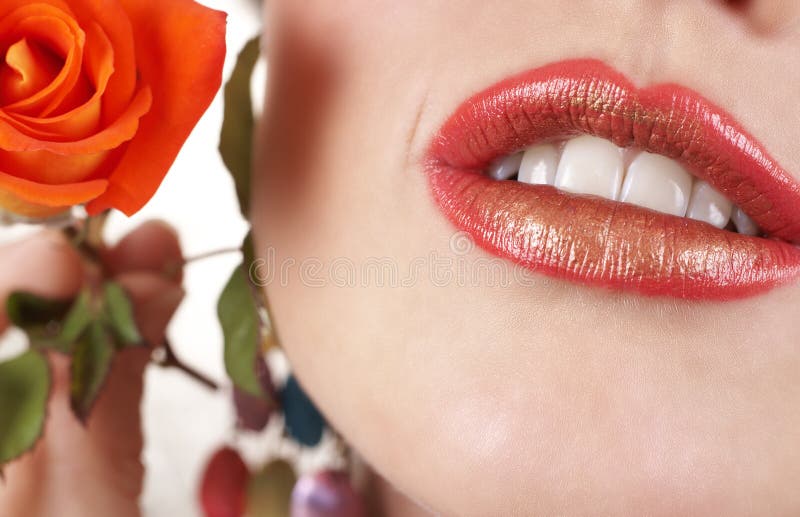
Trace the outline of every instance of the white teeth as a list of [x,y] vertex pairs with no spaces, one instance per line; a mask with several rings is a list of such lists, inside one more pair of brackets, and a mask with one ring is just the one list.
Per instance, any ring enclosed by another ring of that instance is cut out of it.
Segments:
[[519,170],[518,181],[530,184],[550,185],[554,185],[556,173],[558,165],[558,152],[555,145],[545,144],[529,148],[524,153]]
[[733,206],[731,202],[707,183],[701,180],[697,180],[694,184],[690,201],[686,216],[693,219],[703,221],[711,224],[719,228],[724,228],[728,223],[730,219]]
[[517,153],[494,162],[489,169],[489,176],[496,180],[508,180],[518,173],[522,159],[522,153]]
[[569,140],[564,144],[556,143],[540,144],[495,161],[488,168],[487,175],[496,180],[507,180],[516,176],[518,182],[534,185],[551,185],[565,192],[593,195],[616,201],[625,202],[667,214],[702,221],[724,230],[732,222],[739,234],[757,236],[763,233],[756,223],[722,194],[706,182],[695,178],[676,161],[664,156],[630,148],[624,150],[607,140],[588,135],[582,135]]
[[761,232],[757,224],[738,207],[734,207],[731,216],[731,218],[739,234],[755,236],[759,235]]
[[692,189],[693,177],[676,162],[670,159],[660,155],[642,152],[629,165],[621,191],[620,201],[627,202],[669,214],[683,217],[686,213]]
[[555,182],[556,187],[567,192],[595,195],[617,201],[624,171],[622,150],[609,141],[591,136],[582,136],[570,140],[565,147],[557,171]]

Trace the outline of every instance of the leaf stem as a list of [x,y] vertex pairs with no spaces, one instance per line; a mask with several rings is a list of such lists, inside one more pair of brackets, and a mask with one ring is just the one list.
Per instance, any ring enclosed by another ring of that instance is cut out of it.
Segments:
[[213,391],[219,390],[218,384],[205,375],[193,368],[187,365],[177,357],[169,340],[165,340],[161,350],[164,355],[155,359],[156,364],[162,367],[172,367],[181,371],[196,381]]
[[202,253],[189,257],[183,259],[183,265],[189,264],[194,262],[216,257],[218,256],[240,252],[241,252],[241,247],[231,247],[229,248],[224,248],[210,251]]

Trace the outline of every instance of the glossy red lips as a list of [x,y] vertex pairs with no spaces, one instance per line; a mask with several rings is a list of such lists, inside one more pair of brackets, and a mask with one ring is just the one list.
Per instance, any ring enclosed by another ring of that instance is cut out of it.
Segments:
[[[429,147],[427,165],[434,197],[448,218],[486,250],[543,273],[595,286],[689,299],[725,300],[754,295],[800,278],[800,249],[787,242],[800,243],[800,184],[787,174],[732,117],[697,94],[679,85],[662,85],[639,90],[623,76],[597,60],[577,60],[553,64],[510,78],[467,100],[445,124]],[[600,198],[563,193],[551,187],[488,179],[481,171],[493,160],[539,142],[565,138],[582,132],[605,138],[622,147],[634,146],[675,159],[699,178],[706,180],[744,210],[771,238],[750,237],[718,229],[706,224]]]

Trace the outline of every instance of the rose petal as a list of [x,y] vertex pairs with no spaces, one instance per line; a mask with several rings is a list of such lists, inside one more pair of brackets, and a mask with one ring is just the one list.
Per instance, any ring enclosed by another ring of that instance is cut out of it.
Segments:
[[108,208],[117,208],[130,215],[142,207],[155,192],[188,136],[219,90],[225,53],[225,13],[209,9],[190,0],[152,1],[119,0],[133,25],[137,60],[142,80],[152,88],[153,104],[148,114],[142,118],[139,130],[129,146],[119,165],[110,178],[109,189],[87,206],[89,213],[96,213]]
[[41,139],[41,135],[50,134],[57,135],[57,139],[66,141],[75,139],[79,140],[90,136],[98,130],[100,123],[102,111],[102,97],[99,92],[94,95],[88,101],[64,114],[48,118],[39,118],[22,115],[8,114],[9,118],[15,119],[19,124],[14,125],[26,133]]
[[21,7],[12,12],[0,21],[0,35],[17,39],[21,36],[29,35],[33,38],[41,39],[53,46],[53,49],[64,53],[65,62],[60,73],[53,82],[30,97],[5,106],[3,110],[42,116],[46,116],[53,112],[71,92],[81,75],[85,35],[74,19],[65,11],[50,5],[38,3]]
[[94,94],[86,103],[60,115],[49,118],[36,118],[23,115],[8,115],[24,125],[26,134],[33,128],[36,132],[56,134],[65,139],[81,139],[89,136],[97,130],[101,119],[103,96],[110,78],[114,71],[114,51],[108,38],[102,29],[96,24],[92,24],[87,30],[87,40],[85,62],[86,75],[93,83]]
[[52,217],[67,211],[69,207],[51,207],[27,202],[8,192],[0,191],[0,215],[5,210],[17,216],[33,219],[44,219]]
[[41,4],[48,5],[59,8],[66,12],[71,14],[72,12],[68,4],[63,0],[3,0],[2,4],[0,4],[0,19],[7,15],[18,8],[24,6],[29,6],[33,4]]
[[78,141],[54,141],[44,140],[26,134],[17,126],[18,122],[11,119],[0,110],[0,149],[14,152],[46,150],[58,154],[92,154],[117,148],[123,143],[131,140],[137,132],[140,117],[149,111],[152,101],[152,94],[150,88],[145,86],[139,90],[127,110],[112,125],[89,137]]
[[31,216],[39,216],[50,215],[73,205],[84,203],[99,196],[107,187],[108,181],[101,179],[63,185],[47,185],[30,181],[15,177],[0,171],[0,205],[17,214]]
[[[137,70],[133,31],[129,17],[118,0],[74,0],[72,4],[76,13],[76,19],[81,27],[86,28],[93,24],[97,24],[108,38],[113,49],[113,74],[110,78],[103,96],[103,105],[102,126],[108,126],[126,111],[137,90]],[[160,3],[164,0],[156,2],[152,0],[145,3]],[[148,19],[147,24],[154,23]]]
[[52,82],[57,76],[61,68],[61,64],[34,42],[30,42],[27,38],[23,38],[9,47],[6,54],[6,66],[0,67],[0,90],[4,99],[14,102],[31,96]]
[[114,151],[107,151],[91,154],[63,155],[42,150],[36,151],[11,153],[0,150],[0,167],[7,174],[34,182],[52,185],[67,184],[85,181],[91,178],[99,178],[110,173],[109,160]]
[[[0,109],[0,149],[6,149],[5,145],[11,145],[11,142],[18,141],[34,141],[39,140],[51,142],[58,142],[70,140],[61,135],[54,133],[38,130],[31,128],[26,124],[17,120],[13,117]],[[7,140],[3,140],[4,133],[9,136]],[[6,124],[10,127],[6,128],[2,124]]]

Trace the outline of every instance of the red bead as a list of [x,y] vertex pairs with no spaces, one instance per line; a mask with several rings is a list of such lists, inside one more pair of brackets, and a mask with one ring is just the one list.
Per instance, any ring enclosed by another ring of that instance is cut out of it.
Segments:
[[238,453],[229,447],[224,447],[216,452],[209,461],[203,476],[200,491],[200,498],[205,517],[242,517],[246,511],[247,499],[247,489],[250,477],[250,472]]

